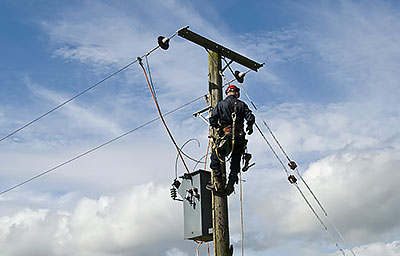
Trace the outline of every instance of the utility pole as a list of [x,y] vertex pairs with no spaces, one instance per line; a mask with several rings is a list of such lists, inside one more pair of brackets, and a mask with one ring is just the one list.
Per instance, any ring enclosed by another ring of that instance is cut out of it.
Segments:
[[[189,30],[188,26],[177,31],[178,35],[204,48],[208,51],[208,67],[209,71],[208,75],[209,85],[209,93],[212,109],[216,106],[218,102],[222,100],[222,78],[219,72],[224,70],[231,64],[235,62],[256,72],[265,64],[263,63],[258,63],[236,52],[206,38],[194,32]],[[230,248],[230,244],[228,216],[228,208],[227,195],[223,193],[218,193],[214,191],[212,193],[212,212],[213,232],[214,256],[232,256],[232,249]],[[219,187],[225,186],[226,181],[226,169],[225,162],[221,163],[222,179],[222,184],[215,184]],[[240,73],[239,71],[235,71],[234,74],[236,80],[241,83],[243,82],[244,73]],[[214,138],[218,137],[216,129],[209,126],[209,135]],[[160,46],[165,50],[164,39],[160,36],[159,41]],[[222,56],[225,61],[230,60],[224,68],[222,68]],[[211,180],[214,185],[214,170],[212,170],[211,176]]]
[[[229,238],[228,209],[227,197],[225,193],[216,193],[213,190],[212,195],[212,206],[213,230],[214,256],[230,256],[231,252],[229,246],[230,243]],[[222,78],[219,72],[221,69],[221,58],[219,54],[211,51],[209,51],[208,64],[209,93],[212,109],[216,106],[218,102],[222,100]],[[221,165],[222,178],[223,184],[220,184],[219,187],[225,186],[226,174],[226,167],[224,161]],[[210,126],[210,136],[216,139],[218,135],[215,129]],[[212,170],[211,178],[214,182],[214,170]]]

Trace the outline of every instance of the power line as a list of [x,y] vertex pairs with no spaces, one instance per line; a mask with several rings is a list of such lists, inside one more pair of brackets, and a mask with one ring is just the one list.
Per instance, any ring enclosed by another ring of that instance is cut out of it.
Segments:
[[107,80],[126,69],[130,66],[137,62],[137,60],[134,60],[128,64],[111,74],[101,80],[93,85],[89,87],[72,97],[53,108],[46,112],[29,122],[12,132],[5,136],[0,139],[0,142],[6,140],[6,139],[22,130],[36,122],[48,115],[57,110],[63,106],[74,100],[80,96],[91,90]]
[[[287,176],[290,183],[295,185],[301,195],[316,217],[322,225],[336,246],[343,255],[345,255],[344,250],[340,247],[338,242],[335,239],[332,234],[327,227],[320,217],[316,212],[298,185],[297,180],[294,176],[290,174],[286,167],[283,163],[281,159],[271,145],[256,122],[255,125],[260,134],[263,138],[270,149],[277,159],[282,166]],[[311,194],[322,210],[332,226],[333,226],[336,232],[347,246],[353,255],[353,256],[357,256],[355,254],[333,222],[329,218],[327,213],[318,199],[314,193],[303,178],[299,171],[298,171],[296,163],[291,160],[274,134],[264,119],[261,117],[263,123],[267,128],[270,134],[273,138],[276,143],[279,147],[281,151],[289,162],[289,167],[296,172]],[[244,88],[239,81],[238,81],[251,104],[259,115],[259,112],[256,106],[249,96]],[[236,77],[229,63],[223,58],[227,66],[234,77]],[[223,70],[219,70],[222,77],[223,77],[226,82],[227,80],[223,72]],[[216,63],[209,51],[206,49],[209,54],[215,63]],[[250,70],[245,73],[246,75]],[[232,80],[238,80],[234,79]]]
[[[50,114],[55,111],[84,94],[89,91],[121,72],[125,70],[129,67],[136,63],[139,59],[134,59],[136,60],[132,61],[126,65],[109,75],[104,78],[91,86],[80,92],[74,96],[65,101],[53,108],[39,116],[5,136],[0,138],[0,142],[1,142],[31,125]],[[141,57],[141,58],[149,56],[150,54],[159,48],[160,48],[160,45],[158,45],[152,49],[142,56]],[[171,39],[178,33],[176,32],[171,36],[168,38]]]
[[[140,66],[141,66],[143,71],[148,85],[150,90],[157,109],[157,111],[162,122],[170,138],[174,145],[183,164],[188,173],[190,174],[190,172],[186,163],[176,142],[173,136],[164,119],[157,99],[155,95],[154,86],[155,85],[150,84],[149,77],[148,79],[147,73],[140,58],[138,58]],[[146,57],[147,66],[149,67],[149,64],[147,59]]]
[[[95,151],[103,147],[124,137],[160,119],[160,117],[157,117],[141,125],[122,134],[114,138],[95,147],[68,160],[56,166],[38,174],[30,178],[11,187],[1,192],[0,191],[0,196],[8,192],[24,185],[38,178],[56,170],[74,161]],[[178,107],[164,114],[164,116],[166,116],[175,112],[191,104],[204,97],[204,95],[201,95],[201,96]]]

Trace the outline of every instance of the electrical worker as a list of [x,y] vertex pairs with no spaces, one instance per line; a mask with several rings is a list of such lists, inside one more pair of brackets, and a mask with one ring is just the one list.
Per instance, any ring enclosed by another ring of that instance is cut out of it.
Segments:
[[[238,182],[238,174],[240,171],[240,161],[242,156],[245,152],[247,141],[245,138],[244,125],[244,119],[247,123],[246,131],[249,136],[253,133],[253,126],[255,122],[255,117],[245,102],[239,100],[240,94],[240,89],[234,85],[229,85],[226,89],[225,94],[228,96],[223,100],[217,103],[209,119],[210,124],[213,128],[217,128],[220,140],[214,145],[212,153],[210,166],[214,173],[214,181],[211,185],[207,185],[207,189],[219,192],[224,192],[229,196],[234,190],[234,184]],[[225,183],[222,179],[221,162],[225,161],[225,156],[229,154],[232,150],[231,157],[230,172],[226,186],[218,187]],[[245,159],[247,164],[251,157],[251,154],[246,153],[247,159]]]

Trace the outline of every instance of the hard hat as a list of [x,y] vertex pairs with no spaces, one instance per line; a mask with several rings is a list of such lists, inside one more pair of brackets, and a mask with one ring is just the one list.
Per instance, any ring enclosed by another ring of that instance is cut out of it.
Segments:
[[239,88],[232,84],[228,86],[225,91],[225,94],[229,94],[227,93],[231,91],[238,92],[241,90]]

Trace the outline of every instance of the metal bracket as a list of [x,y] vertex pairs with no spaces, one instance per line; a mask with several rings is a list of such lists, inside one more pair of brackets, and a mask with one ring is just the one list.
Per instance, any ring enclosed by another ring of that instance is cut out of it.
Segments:
[[195,117],[199,117],[207,124],[209,124],[209,122],[202,114],[205,112],[210,110],[211,109],[213,108],[210,106],[207,107],[197,112],[193,113],[194,118]]

